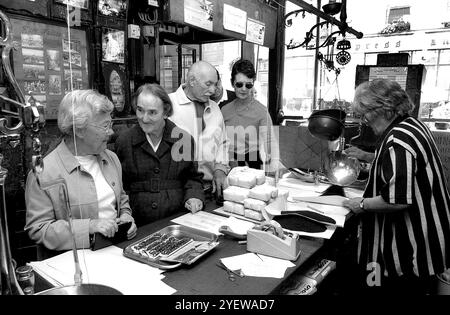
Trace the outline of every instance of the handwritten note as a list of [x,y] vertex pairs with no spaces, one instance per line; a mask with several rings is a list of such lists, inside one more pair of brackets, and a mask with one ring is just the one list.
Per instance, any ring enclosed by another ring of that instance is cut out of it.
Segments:
[[229,5],[225,4],[224,3],[223,23],[224,29],[225,29],[239,33],[244,34],[246,33],[246,31],[247,13],[244,11]]

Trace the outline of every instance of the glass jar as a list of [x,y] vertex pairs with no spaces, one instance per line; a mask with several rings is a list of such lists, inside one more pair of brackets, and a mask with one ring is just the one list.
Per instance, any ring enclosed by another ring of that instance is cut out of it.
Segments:
[[21,266],[16,269],[17,280],[25,295],[30,295],[34,294],[35,277],[34,272],[31,266],[25,265],[26,266]]

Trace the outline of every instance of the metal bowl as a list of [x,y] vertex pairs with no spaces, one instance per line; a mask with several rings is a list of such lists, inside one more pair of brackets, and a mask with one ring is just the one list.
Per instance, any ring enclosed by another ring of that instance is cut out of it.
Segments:
[[351,157],[340,151],[337,151],[329,153],[328,160],[325,166],[325,173],[329,181],[333,184],[341,186],[347,186],[353,184],[357,179],[359,175],[360,171],[360,163],[358,159]]
[[104,285],[92,284],[82,284],[80,285],[76,285],[60,287],[49,289],[38,293],[35,295],[122,295],[122,293],[115,289]]

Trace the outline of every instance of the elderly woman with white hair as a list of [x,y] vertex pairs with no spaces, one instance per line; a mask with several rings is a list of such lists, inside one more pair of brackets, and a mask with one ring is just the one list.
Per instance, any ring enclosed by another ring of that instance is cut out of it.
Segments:
[[450,199],[439,151],[429,129],[419,120],[411,116],[414,106],[404,89],[395,81],[378,79],[363,83],[357,87],[353,105],[354,112],[360,115],[362,123],[367,124],[380,137],[370,171],[368,181],[363,196],[344,201],[344,205],[360,218],[359,230],[358,261],[360,267],[362,290],[356,292],[387,294],[409,294],[413,295],[430,293],[435,276],[443,272],[450,267]]
[[72,249],[72,237],[67,218],[65,205],[60,186],[42,189],[42,183],[50,183],[62,178],[66,181],[70,206],[73,216],[73,226],[77,248],[89,248],[93,240],[93,234],[99,233],[106,237],[113,237],[118,230],[118,224],[126,222],[133,222],[127,233],[128,240],[136,235],[137,229],[133,219],[128,197],[123,189],[121,165],[115,153],[107,150],[107,144],[109,137],[113,134],[111,114],[114,106],[106,97],[93,90],[77,90],[67,94],[60,103],[58,114],[58,126],[63,135],[63,139],[59,145],[44,158],[44,170],[39,176],[39,182],[34,173],[30,172],[27,179],[25,196],[27,212],[25,229],[32,240],[50,250],[60,251]]

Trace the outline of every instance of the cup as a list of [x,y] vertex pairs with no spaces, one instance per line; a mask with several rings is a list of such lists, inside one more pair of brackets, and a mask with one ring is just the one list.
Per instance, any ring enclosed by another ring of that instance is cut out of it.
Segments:
[[26,266],[21,266],[16,269],[17,280],[25,295],[30,295],[34,294],[35,278],[34,272],[32,267],[28,265],[24,265]]

